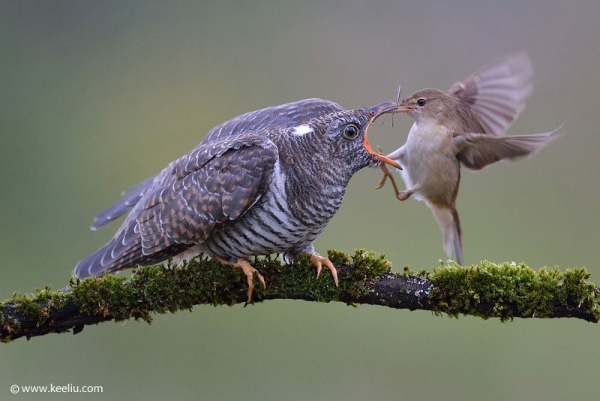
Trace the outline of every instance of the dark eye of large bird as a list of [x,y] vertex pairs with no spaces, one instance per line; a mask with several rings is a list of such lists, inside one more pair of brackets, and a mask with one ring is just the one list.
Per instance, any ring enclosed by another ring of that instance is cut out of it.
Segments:
[[416,103],[417,103],[417,105],[421,107],[425,105],[427,103],[427,99],[423,98],[419,98]]
[[357,125],[353,124],[347,124],[343,129],[342,133],[344,138],[349,140],[353,140],[357,138],[359,134],[360,131]]

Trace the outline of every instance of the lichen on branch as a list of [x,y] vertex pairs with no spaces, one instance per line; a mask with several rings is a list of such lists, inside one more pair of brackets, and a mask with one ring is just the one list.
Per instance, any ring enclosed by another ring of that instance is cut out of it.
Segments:
[[[339,287],[335,286],[330,274],[325,270],[320,278],[316,279],[315,269],[308,257],[301,256],[295,265],[289,266],[269,257],[255,259],[254,264],[267,281],[266,289],[256,285],[252,302],[279,299],[297,299],[321,302],[338,301],[353,305],[362,304],[381,305],[399,309],[426,310],[455,317],[462,314],[489,318],[498,317],[502,322],[516,317],[529,318],[575,317],[596,323],[600,317],[600,290],[587,280],[591,277],[585,268],[568,269],[563,273],[557,268],[542,268],[537,272],[523,264],[508,263],[496,264],[485,261],[477,265],[462,267],[449,261],[440,265],[430,272],[423,270],[417,273],[406,267],[402,273],[393,273],[385,256],[358,249],[352,257],[339,251],[330,250],[328,256],[338,268]],[[247,286],[245,277],[241,271],[208,259],[196,258],[182,267],[166,267],[162,265],[140,267],[131,276],[109,275],[99,278],[71,279],[66,291],[53,291],[48,287],[28,295],[17,294],[0,305],[0,341],[7,342],[19,338],[71,331],[78,333],[84,326],[110,320],[119,321],[134,319],[150,323],[155,314],[191,309],[196,305],[232,305],[245,302]]]

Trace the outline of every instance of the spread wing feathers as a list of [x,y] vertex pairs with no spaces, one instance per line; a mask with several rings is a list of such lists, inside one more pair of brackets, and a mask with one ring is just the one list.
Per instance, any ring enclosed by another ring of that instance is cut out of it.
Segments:
[[530,155],[539,150],[558,137],[555,133],[555,131],[545,133],[526,135],[498,136],[477,133],[471,134],[463,134],[455,136],[454,140],[459,150],[457,157],[461,163],[470,169],[478,170],[488,165],[504,159],[513,159]]
[[455,98],[470,108],[473,115],[484,129],[485,133],[496,135],[503,135],[507,129],[523,110],[525,106],[525,101],[533,89],[532,79],[533,71],[530,60],[526,52],[520,52],[507,57],[499,59],[489,64],[462,82],[455,83],[449,90],[449,95]]
[[311,120],[312,118],[344,110],[343,108],[336,103],[330,101],[313,98],[266,108],[241,115],[216,126],[210,130],[204,141],[212,141],[235,134],[241,131],[258,131],[268,127],[273,128],[289,128],[304,124]]
[[269,185],[278,156],[276,145],[259,133],[252,135],[235,135],[215,143],[204,142],[196,148],[194,152],[175,161],[153,179],[153,187],[145,193],[111,241],[92,255],[78,263],[74,273],[79,277],[96,276],[105,271],[114,271],[142,264],[156,263],[181,252],[194,244],[201,243],[213,232],[222,228],[245,213],[260,197]]

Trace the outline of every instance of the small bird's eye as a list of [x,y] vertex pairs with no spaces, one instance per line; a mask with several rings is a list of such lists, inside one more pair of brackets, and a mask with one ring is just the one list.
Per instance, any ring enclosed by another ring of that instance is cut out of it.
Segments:
[[360,131],[357,125],[353,124],[347,124],[343,129],[342,133],[344,138],[350,140],[354,140],[358,136]]
[[423,98],[419,98],[416,103],[417,103],[417,105],[421,107],[425,105],[427,103],[427,99]]

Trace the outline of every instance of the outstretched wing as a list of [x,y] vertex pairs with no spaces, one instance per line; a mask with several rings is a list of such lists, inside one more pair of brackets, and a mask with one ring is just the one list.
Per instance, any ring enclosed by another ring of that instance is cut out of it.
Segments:
[[[266,108],[246,113],[216,126],[210,130],[204,139],[192,152],[204,152],[204,145],[208,142],[213,142],[230,136],[234,136],[244,132],[258,132],[267,128],[289,128],[304,124],[317,116],[344,110],[338,104],[330,101],[313,98]],[[123,197],[94,218],[94,223],[91,227],[92,230],[97,230],[115,219],[128,212],[150,191],[164,178],[160,174],[149,178],[133,186],[123,193]]]
[[[454,83],[447,93],[469,107],[473,115],[487,134],[502,135],[524,109],[526,100],[533,90],[532,78],[533,72],[530,60],[526,52],[522,52],[496,60],[461,82]],[[480,132],[478,127],[471,127],[467,125],[471,132]]]
[[253,134],[244,133],[231,136],[215,142],[204,142],[192,152],[170,164],[161,174],[154,178],[152,187],[143,195],[112,240],[94,254],[83,260],[75,267],[75,274],[79,277],[96,276],[105,271],[113,271],[142,264],[156,263],[181,252],[192,245],[201,243],[213,232],[222,228],[242,215],[256,203],[269,185],[278,156],[277,146],[261,132]]
[[504,159],[508,160],[531,155],[548,144],[553,140],[560,136],[553,131],[545,133],[526,135],[496,136],[495,135],[474,133],[457,135],[454,139],[455,144],[460,151],[457,155],[458,160],[469,169],[478,170],[488,165]]

